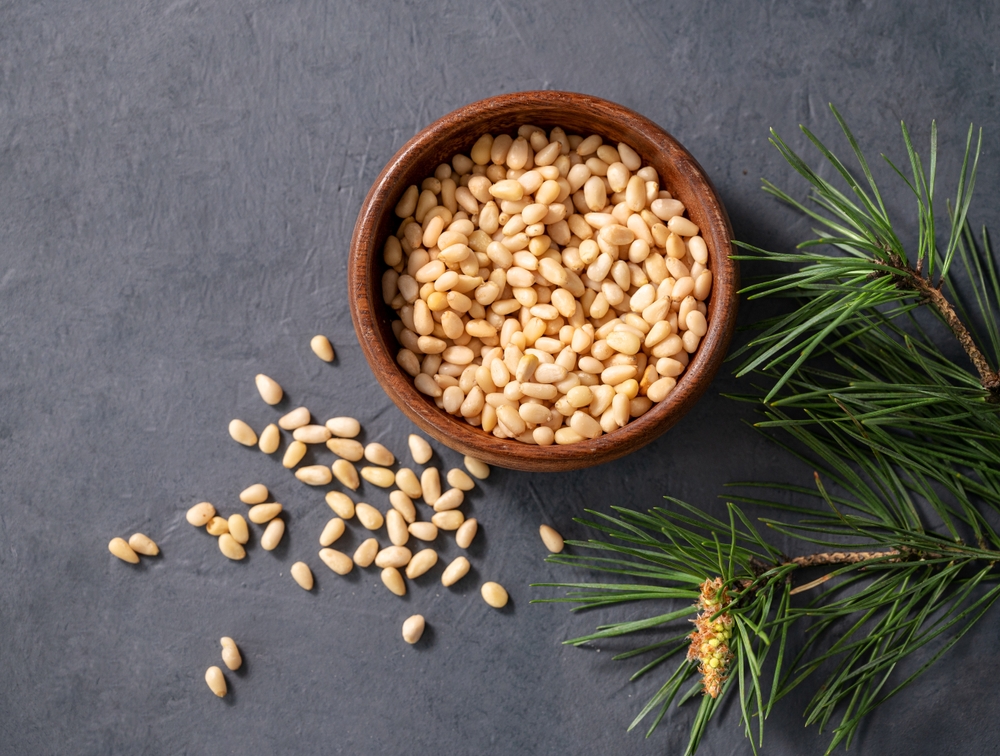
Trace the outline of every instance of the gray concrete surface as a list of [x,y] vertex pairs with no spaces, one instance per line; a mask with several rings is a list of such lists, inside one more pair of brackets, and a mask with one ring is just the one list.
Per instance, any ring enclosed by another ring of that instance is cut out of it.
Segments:
[[[705,167],[726,201],[738,239],[782,249],[805,237],[809,224],[759,191],[761,175],[803,192],[766,138],[771,125],[801,148],[800,122],[844,149],[825,104],[834,101],[871,151],[904,158],[897,122],[906,118],[921,145],[937,117],[942,143],[942,189],[950,190],[969,121],[985,126],[982,166],[972,218],[998,228],[998,16],[995,4],[912,2],[689,3],[669,2],[322,3],[309,1],[33,2],[0,4],[0,754],[679,754],[693,711],[672,711],[650,740],[624,730],[663,677],[627,682],[636,664],[611,661],[613,646],[578,651],[559,642],[632,610],[576,615],[557,605],[530,605],[530,581],[585,578],[543,563],[537,524],[552,521],[569,537],[586,535],[570,518],[616,501],[647,508],[667,493],[718,511],[724,482],[754,478],[808,481],[807,472],[744,425],[745,409],[717,395],[742,385],[725,374],[689,417],[658,442],[617,463],[571,474],[533,475],[497,470],[470,501],[482,525],[471,578],[447,591],[432,572],[401,600],[387,593],[371,569],[339,578],[317,560],[316,534],[330,514],[318,493],[297,483],[275,460],[231,443],[225,426],[236,415],[260,428],[278,414],[257,397],[252,376],[264,371],[286,387],[288,407],[304,403],[320,417],[356,414],[366,435],[403,454],[410,424],[375,385],[355,340],[345,299],[347,245],[360,202],[381,166],[415,131],[459,105],[496,93],[541,88],[581,91],[612,99],[651,117],[682,141]],[[996,610],[944,661],[864,726],[858,753],[983,754],[998,751]],[[266,483],[289,510],[288,535],[274,554],[254,547],[243,564],[223,560],[210,537],[183,522],[187,506],[208,499],[226,514],[243,509],[235,494],[257,480]],[[821,754],[827,738],[801,726],[801,700],[789,700],[768,720],[765,754]],[[223,702],[209,695],[202,674],[219,660],[218,637],[236,637],[246,662]],[[138,530],[158,539],[164,554],[133,569],[107,554],[108,539]],[[731,706],[705,740],[701,754],[750,754]],[[399,637],[400,622],[413,612],[425,613],[431,626],[422,645],[408,648]],[[512,594],[508,611],[491,611],[478,597],[479,583],[498,578]],[[338,351],[335,365],[321,364],[308,349],[309,337],[326,332]],[[287,575],[297,558],[312,564],[318,586],[306,594]],[[889,193],[897,218],[912,218],[911,204],[898,182]],[[437,463],[454,466],[459,456],[438,446]],[[367,488],[363,496],[384,507],[386,495]],[[349,549],[361,538],[352,522]],[[748,305],[743,323],[762,311]]]

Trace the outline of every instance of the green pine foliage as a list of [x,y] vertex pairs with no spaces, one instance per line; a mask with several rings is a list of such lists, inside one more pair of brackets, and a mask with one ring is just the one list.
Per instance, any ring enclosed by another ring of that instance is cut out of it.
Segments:
[[[806,723],[831,732],[829,751],[852,742],[862,718],[906,686],[951,649],[1000,596],[1000,535],[994,525],[1000,512],[1000,279],[985,229],[977,242],[967,220],[982,139],[970,128],[953,204],[935,206],[936,130],[932,125],[929,162],[922,162],[903,124],[908,175],[886,159],[917,200],[917,249],[909,252],[900,241],[864,156],[840,115],[833,111],[860,166],[861,181],[805,127],[804,133],[845,184],[844,190],[821,177],[772,130],[771,142],[811,187],[807,205],[765,181],[765,190],[811,217],[817,234],[792,252],[776,253],[741,244],[743,262],[780,264],[783,273],[745,288],[748,297],[791,297],[791,312],[758,324],[750,341],[732,356],[755,388],[733,399],[753,403],[763,415],[756,427],[816,471],[813,486],[741,483],[755,495],[729,496],[727,523],[675,499],[645,514],[618,507],[577,520],[600,534],[592,541],[568,542],[574,552],[549,556],[551,562],[605,573],[622,582],[539,584],[568,590],[564,596],[540,600],[572,602],[577,610],[653,599],[649,618],[612,624],[566,643],[577,645],[656,630],[663,638],[615,657],[643,660],[633,678],[656,671],[666,681],[633,721],[653,731],[671,705],[697,701],[687,754],[693,754],[723,699],[736,695],[745,731],[755,750],[763,743],[764,723],[774,704],[814,676],[822,677],[804,711]],[[704,694],[701,671],[689,638],[702,584],[721,577],[730,603],[708,620],[732,623],[724,681],[718,698]],[[802,555],[789,557],[769,543],[768,529],[801,543]],[[752,521],[744,510],[765,513]],[[966,280],[954,284],[957,269]]]

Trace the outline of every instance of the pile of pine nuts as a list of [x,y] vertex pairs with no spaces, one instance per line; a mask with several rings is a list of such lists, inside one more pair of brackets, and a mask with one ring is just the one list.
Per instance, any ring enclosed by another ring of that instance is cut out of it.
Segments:
[[708,248],[681,203],[662,187],[657,173],[628,144],[606,145],[599,135],[584,137],[525,125],[516,136],[483,134],[467,155],[457,154],[420,184],[408,187],[394,211],[402,223],[384,245],[383,299],[400,315],[391,325],[401,346],[396,359],[419,391],[433,398],[437,406],[496,436],[541,445],[576,443],[620,428],[668,396],[708,329],[706,304],[712,285]]

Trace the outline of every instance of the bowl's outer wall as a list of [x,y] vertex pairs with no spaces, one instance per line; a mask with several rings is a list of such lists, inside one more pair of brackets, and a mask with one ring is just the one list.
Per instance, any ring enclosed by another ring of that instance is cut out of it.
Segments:
[[[352,238],[348,276],[351,310],[357,337],[375,375],[388,395],[420,428],[449,447],[502,467],[538,471],[569,470],[611,461],[647,444],[677,422],[704,393],[724,359],[736,322],[739,282],[738,262],[731,259],[733,234],[728,216],[707,175],[688,151],[659,126],[633,111],[602,99],[573,93],[542,91],[503,95],[471,104],[440,118],[406,143],[380,173],[363,203]],[[559,125],[569,133],[600,134],[608,144],[626,143],[659,172],[663,186],[686,205],[688,216],[700,229],[709,249],[714,288],[708,304],[709,331],[669,397],[616,432],[572,445],[540,447],[494,436],[445,413],[419,392],[394,360],[399,347],[391,328],[391,311],[381,297],[382,246],[398,219],[393,211],[406,187],[419,183],[456,153],[466,153],[482,133],[512,133],[524,123],[548,129]]]

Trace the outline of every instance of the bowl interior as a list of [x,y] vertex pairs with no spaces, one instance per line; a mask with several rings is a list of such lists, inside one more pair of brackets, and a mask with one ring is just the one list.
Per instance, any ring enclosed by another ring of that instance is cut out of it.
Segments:
[[[670,427],[698,400],[722,362],[733,328],[737,306],[738,270],[735,261],[730,260],[732,232],[725,210],[699,164],[677,141],[651,121],[625,108],[597,98],[562,92],[528,92],[489,98],[449,114],[420,132],[395,155],[376,180],[361,210],[352,243],[349,277],[352,313],[361,345],[384,390],[417,425],[449,447],[504,467],[533,470],[566,470],[613,460],[645,444]],[[466,154],[482,133],[514,133],[524,123],[547,129],[560,125],[567,133],[598,134],[608,143],[625,142],[658,172],[663,187],[684,203],[689,218],[698,225],[709,249],[714,288],[708,303],[709,330],[671,394],[645,414],[612,433],[571,445],[542,447],[496,437],[447,414],[413,387],[412,380],[394,361],[399,346],[389,324],[396,316],[381,299],[382,249],[387,236],[399,226],[393,209],[408,186],[420,183],[457,152]]]

